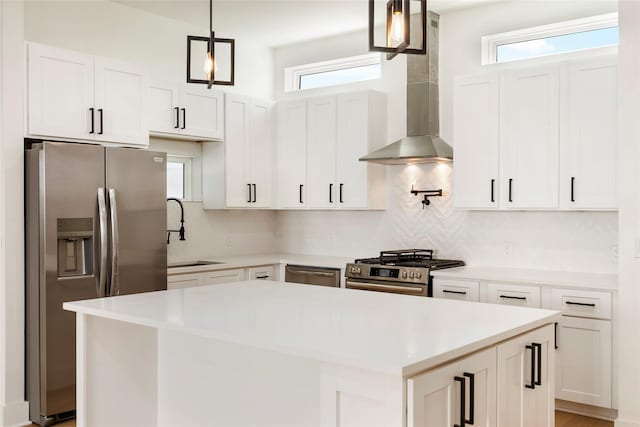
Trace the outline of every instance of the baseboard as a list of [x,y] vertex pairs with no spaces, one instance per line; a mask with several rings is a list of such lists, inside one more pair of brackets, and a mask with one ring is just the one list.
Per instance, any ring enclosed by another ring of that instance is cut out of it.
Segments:
[[0,427],[18,427],[30,425],[29,416],[29,404],[25,401],[17,402],[6,405],[0,405]]
[[555,401],[555,409],[561,411],[610,421],[614,421],[617,417],[618,411],[614,409],[604,408],[588,405],[568,401],[557,399]]

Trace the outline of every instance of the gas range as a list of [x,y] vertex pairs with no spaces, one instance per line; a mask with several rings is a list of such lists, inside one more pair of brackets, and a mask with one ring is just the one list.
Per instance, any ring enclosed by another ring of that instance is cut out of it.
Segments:
[[353,263],[348,263],[345,270],[346,284],[347,288],[382,292],[386,292],[420,296],[432,296],[432,280],[431,271],[440,269],[457,267],[465,265],[463,261],[439,259],[433,258],[434,250],[418,249],[409,249],[406,250],[382,251],[378,257],[358,259]]

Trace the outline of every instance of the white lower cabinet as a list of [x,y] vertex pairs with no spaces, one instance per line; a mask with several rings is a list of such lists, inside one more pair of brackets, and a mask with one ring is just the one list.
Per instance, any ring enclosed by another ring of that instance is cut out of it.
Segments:
[[212,271],[204,273],[203,285],[221,284],[241,281],[244,280],[244,269],[233,269],[229,270]]
[[558,323],[556,361],[557,366],[556,377],[556,398],[590,405],[610,408],[612,405],[612,338],[611,321],[563,316],[562,320]]
[[203,275],[200,273],[192,273],[188,274],[169,275],[167,279],[167,290],[178,289],[203,285]]
[[247,269],[247,273],[246,278],[248,280],[274,280],[276,279],[274,266],[271,265],[269,266],[252,267]]
[[488,283],[488,302],[495,304],[512,305],[529,307],[540,308],[540,287],[536,286],[530,286],[514,284],[498,283]]
[[553,326],[546,327],[518,337],[498,346],[497,355],[497,427],[552,427],[554,423],[554,389],[553,385],[554,369],[553,344]]
[[554,406],[553,387],[554,360],[549,350],[553,342],[553,325],[548,325],[472,355],[463,359],[409,379],[407,383],[407,425],[414,427],[430,427],[470,425],[486,427],[494,426],[511,427],[553,427],[553,410]]
[[246,280],[278,280],[278,265],[264,265],[262,266],[253,266],[245,268],[239,268],[219,270],[202,271],[193,273],[175,274],[169,274],[167,280],[168,290],[199,286],[231,283]]
[[433,284],[433,296],[437,298],[455,299],[469,301],[480,301],[479,286],[479,281],[474,281],[443,279],[435,278]]

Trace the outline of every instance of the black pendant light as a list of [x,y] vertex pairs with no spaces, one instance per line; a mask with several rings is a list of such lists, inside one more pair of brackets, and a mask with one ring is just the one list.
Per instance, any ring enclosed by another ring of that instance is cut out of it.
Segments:
[[[409,54],[426,54],[427,7],[426,0],[387,0],[384,9],[381,1],[373,0],[369,0],[369,51],[387,52],[387,59],[392,59],[400,53]],[[386,27],[384,45],[377,45],[376,37],[375,24],[378,13],[385,13],[385,17]],[[418,34],[418,40],[411,40],[412,33],[411,28],[412,14],[417,15],[417,5],[419,5],[419,16],[415,16],[413,22],[420,22],[420,31],[413,31],[414,38]]]
[[[209,37],[195,36],[187,35],[187,83],[206,84],[209,89],[214,85],[234,85],[235,65],[235,40],[228,38],[216,38],[212,27],[213,23],[213,9],[212,0],[209,0]],[[218,73],[218,67],[220,56],[225,53],[229,53],[228,69],[229,80],[220,80],[216,79],[216,73]],[[200,78],[192,72],[192,52],[202,52],[202,74]],[[206,47],[206,55],[204,53]]]

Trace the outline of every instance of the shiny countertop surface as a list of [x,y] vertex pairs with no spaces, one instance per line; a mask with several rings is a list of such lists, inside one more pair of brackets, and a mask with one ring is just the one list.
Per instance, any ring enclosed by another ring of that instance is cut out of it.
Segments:
[[65,303],[66,310],[160,329],[164,328],[223,341],[394,375],[409,376],[557,320],[560,312],[546,310],[438,299],[266,281],[241,282]]

